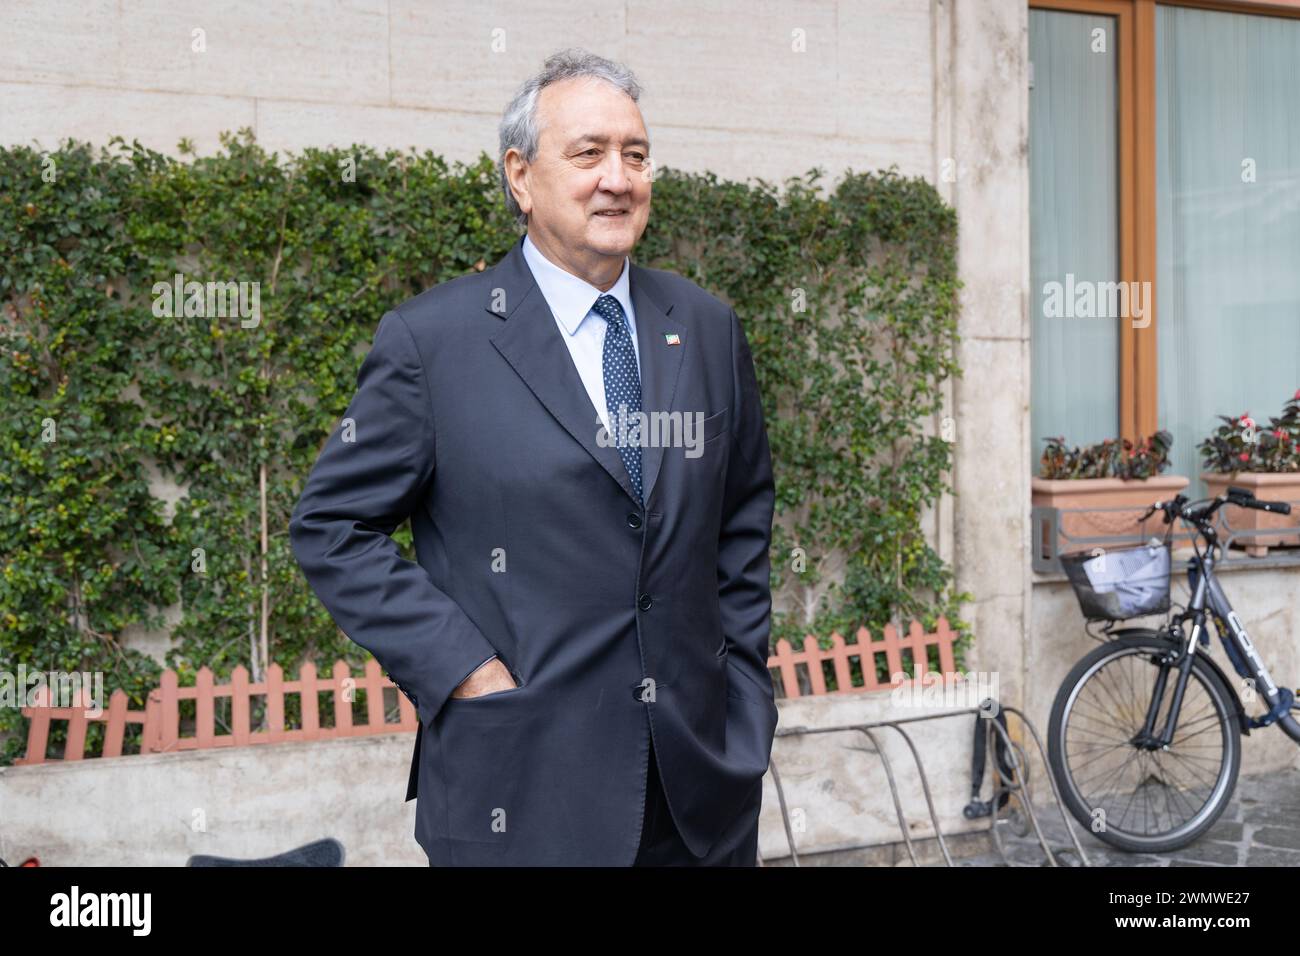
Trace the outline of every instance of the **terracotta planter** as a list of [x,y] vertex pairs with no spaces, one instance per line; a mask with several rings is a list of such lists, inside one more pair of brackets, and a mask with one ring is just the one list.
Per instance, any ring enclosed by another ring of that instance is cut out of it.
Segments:
[[[1032,506],[1065,509],[1088,509],[1080,512],[1063,511],[1059,517],[1060,543],[1061,553],[1092,550],[1097,544],[1073,544],[1069,539],[1133,535],[1140,532],[1139,518],[1154,502],[1172,498],[1188,486],[1188,478],[1174,475],[1161,475],[1146,479],[1045,479],[1034,477],[1031,482]],[[1052,554],[1056,543],[1045,540],[1037,543],[1043,555]],[[1097,511],[1111,508],[1123,508],[1123,511]]]
[[[1285,473],[1242,472],[1233,474],[1201,473],[1210,495],[1222,494],[1229,484],[1250,490],[1258,499],[1294,502],[1300,501],[1300,472]],[[1228,505],[1221,508],[1220,513],[1233,532],[1281,528],[1296,531],[1300,525],[1300,505],[1293,504],[1293,514],[1281,515]],[[1300,533],[1251,535],[1235,540],[1233,545],[1243,548],[1250,556],[1264,556],[1270,547],[1300,544]]]

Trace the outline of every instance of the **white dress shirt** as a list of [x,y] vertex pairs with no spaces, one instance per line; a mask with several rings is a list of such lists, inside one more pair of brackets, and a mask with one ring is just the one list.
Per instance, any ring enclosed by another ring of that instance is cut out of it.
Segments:
[[[605,397],[603,366],[603,348],[607,322],[592,310],[598,298],[604,293],[615,297],[622,306],[627,319],[640,377],[641,369],[634,311],[630,294],[629,261],[625,255],[622,272],[613,286],[605,293],[550,261],[525,234],[522,251],[537,284],[552,314],[586,391],[605,428],[612,434]],[[480,667],[497,657],[492,654]]]
[[590,400],[606,429],[612,434],[605,397],[603,369],[603,348],[607,322],[592,309],[601,294],[611,295],[619,301],[626,316],[640,375],[641,367],[634,312],[630,292],[629,259],[625,256],[621,275],[606,293],[550,261],[525,234],[522,251],[536,282],[552,313]]

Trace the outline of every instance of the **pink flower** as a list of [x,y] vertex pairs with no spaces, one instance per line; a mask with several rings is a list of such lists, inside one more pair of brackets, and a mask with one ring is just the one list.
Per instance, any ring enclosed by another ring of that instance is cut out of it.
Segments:
[[1300,388],[1299,390],[1298,388],[1293,397],[1296,400],[1300,400]]
[[1243,428],[1255,428],[1255,422],[1250,418],[1248,413],[1240,417],[1239,422]]
[[1243,452],[1238,456],[1240,460],[1244,462],[1249,460],[1249,453]]
[[1287,437],[1287,433],[1285,429],[1278,428],[1274,430],[1274,436],[1280,439],[1284,439]]

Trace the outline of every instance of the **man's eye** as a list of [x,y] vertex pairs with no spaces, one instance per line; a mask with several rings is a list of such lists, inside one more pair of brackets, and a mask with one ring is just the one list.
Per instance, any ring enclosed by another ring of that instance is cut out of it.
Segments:
[[644,162],[646,158],[644,154],[638,152],[635,152],[628,154],[628,155],[631,160],[635,162],[640,163]]

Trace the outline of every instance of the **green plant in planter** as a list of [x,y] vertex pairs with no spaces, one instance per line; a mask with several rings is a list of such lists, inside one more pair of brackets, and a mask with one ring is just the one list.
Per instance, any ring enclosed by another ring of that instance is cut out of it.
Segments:
[[1173,441],[1172,433],[1159,429],[1149,437],[1140,439],[1136,446],[1128,439],[1110,439],[1082,448],[1067,446],[1063,436],[1045,438],[1047,445],[1040,460],[1040,477],[1046,479],[1077,479],[1100,478],[1145,479],[1165,471],[1169,465],[1169,454]]
[[1261,429],[1248,413],[1237,417],[1217,416],[1225,423],[1198,445],[1205,471],[1216,473],[1254,472],[1283,473],[1300,471],[1300,399],[1299,389],[1284,407],[1280,416],[1270,417],[1268,427]]

